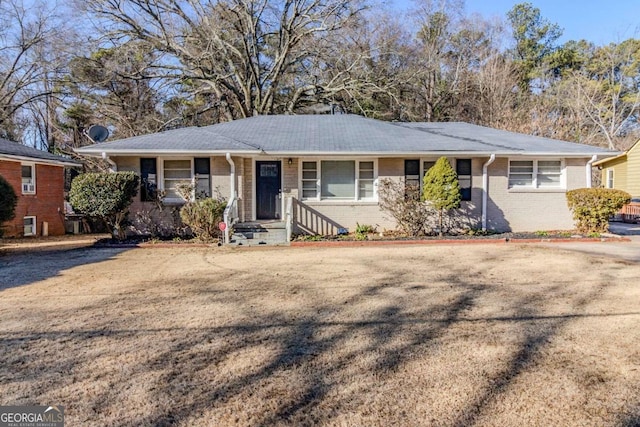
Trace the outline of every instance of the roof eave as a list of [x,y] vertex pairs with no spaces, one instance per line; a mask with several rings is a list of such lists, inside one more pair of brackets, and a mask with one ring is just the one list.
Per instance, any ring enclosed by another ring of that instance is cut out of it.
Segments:
[[0,159],[5,159],[21,161],[32,163],[61,166],[78,167],[82,166],[82,163],[71,160],[63,160],[43,159],[34,157],[26,156],[15,155],[0,153]]
[[192,156],[197,154],[204,155],[223,155],[227,153],[234,155],[261,156],[288,157],[319,157],[323,156],[340,157],[418,157],[451,156],[482,157],[487,157],[493,154],[499,157],[549,157],[582,158],[608,155],[608,153],[596,152],[536,152],[514,151],[490,151],[449,150],[429,151],[319,151],[300,150],[296,151],[242,150],[176,150],[126,149],[112,150],[83,148],[75,151],[81,154],[100,157],[104,153],[109,156],[148,156],[153,155]]

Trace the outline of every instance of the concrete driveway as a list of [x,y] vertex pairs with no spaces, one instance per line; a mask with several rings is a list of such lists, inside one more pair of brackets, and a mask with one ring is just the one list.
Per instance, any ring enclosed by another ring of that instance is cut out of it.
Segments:
[[552,246],[558,248],[594,255],[605,256],[605,257],[621,259],[634,262],[640,262],[640,224],[632,224],[616,222],[611,222],[609,229],[610,233],[608,235],[620,237],[624,237],[631,240],[631,242],[606,242],[580,243],[544,244],[544,246]]

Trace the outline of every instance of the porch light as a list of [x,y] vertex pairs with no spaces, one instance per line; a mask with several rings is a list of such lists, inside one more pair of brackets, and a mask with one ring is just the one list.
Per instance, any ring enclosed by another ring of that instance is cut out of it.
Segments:
[[293,162],[292,159],[293,158],[288,158],[288,162],[287,162],[289,166],[291,166]]

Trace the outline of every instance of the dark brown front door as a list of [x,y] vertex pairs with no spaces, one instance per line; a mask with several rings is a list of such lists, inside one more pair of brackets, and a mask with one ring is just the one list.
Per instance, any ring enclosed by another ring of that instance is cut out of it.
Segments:
[[281,175],[281,161],[256,161],[256,213],[257,219],[280,219]]

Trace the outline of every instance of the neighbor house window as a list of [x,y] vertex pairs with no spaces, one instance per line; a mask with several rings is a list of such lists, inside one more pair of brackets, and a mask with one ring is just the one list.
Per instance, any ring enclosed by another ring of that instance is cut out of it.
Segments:
[[327,160],[323,161],[303,161],[301,167],[302,199],[349,200],[373,200],[375,196],[376,166],[375,161],[336,160]]
[[35,164],[21,164],[22,188],[22,194],[35,194],[36,191],[35,186]]
[[192,179],[191,159],[185,159],[183,160],[164,160],[163,165],[163,170],[164,178],[163,183],[166,200],[170,202],[180,202],[184,201],[178,193],[177,190],[177,186],[182,183],[191,183]]
[[606,175],[606,188],[613,189],[614,187],[614,170],[612,169],[608,169]]
[[23,235],[26,236],[32,236],[36,235],[36,217],[34,216],[28,216],[23,218]]
[[471,159],[456,159],[456,170],[459,184],[461,199],[463,201],[471,201],[472,177],[472,164]]
[[558,160],[512,160],[509,164],[509,188],[560,188],[562,185],[562,161]]

